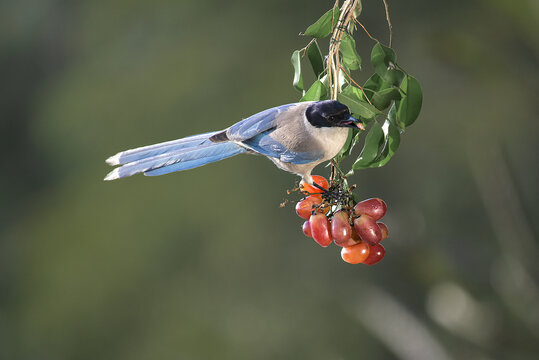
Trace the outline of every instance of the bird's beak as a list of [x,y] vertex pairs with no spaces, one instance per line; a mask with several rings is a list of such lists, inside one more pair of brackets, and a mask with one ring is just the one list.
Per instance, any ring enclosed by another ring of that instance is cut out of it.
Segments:
[[361,130],[365,130],[364,124],[359,120],[351,116],[346,120],[342,121],[340,124],[340,126],[345,127],[358,128]]

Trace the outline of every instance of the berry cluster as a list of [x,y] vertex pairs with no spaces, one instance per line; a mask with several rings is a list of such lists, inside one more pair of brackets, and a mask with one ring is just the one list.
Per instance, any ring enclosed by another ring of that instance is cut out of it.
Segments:
[[322,247],[327,247],[333,242],[342,248],[341,256],[344,261],[353,264],[362,263],[368,265],[373,265],[379,262],[385,255],[385,248],[379,243],[388,237],[388,228],[384,223],[378,222],[386,213],[387,207],[384,201],[378,198],[372,198],[357,203],[348,197],[345,202],[331,192],[335,190],[324,177],[315,175],[312,180],[327,192],[324,192],[318,188],[302,181],[300,187],[301,192],[308,196],[296,204],[296,214],[306,220],[303,226],[303,231],[306,236],[311,237]]

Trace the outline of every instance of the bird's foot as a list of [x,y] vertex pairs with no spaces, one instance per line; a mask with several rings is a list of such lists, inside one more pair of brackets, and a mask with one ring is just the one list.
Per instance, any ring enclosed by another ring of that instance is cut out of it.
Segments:
[[322,198],[326,200],[328,200],[328,202],[342,202],[347,195],[340,188],[336,187],[331,187],[328,189],[326,189],[314,182],[313,181],[313,186],[317,188],[321,191]]

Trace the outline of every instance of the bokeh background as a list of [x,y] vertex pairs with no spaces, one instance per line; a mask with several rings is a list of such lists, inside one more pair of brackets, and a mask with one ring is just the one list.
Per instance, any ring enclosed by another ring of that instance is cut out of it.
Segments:
[[[121,1],[0,1],[0,269],[0,359],[430,359],[536,359],[539,352],[539,254],[538,247],[539,121],[539,3],[535,0],[390,1],[398,63],[421,81],[425,97],[421,117],[406,133],[397,154],[385,168],[362,171],[352,179],[360,186],[360,197],[382,196],[389,205],[387,255],[381,263],[372,267],[342,263],[338,247],[321,248],[301,233],[301,222],[291,206],[278,208],[297,179],[262,158],[241,156],[191,171],[152,178],[138,176],[110,183],[101,181],[109,169],[103,159],[121,150],[221,128],[268,107],[298,100],[292,85],[290,54],[308,41],[297,35],[333,4],[322,0],[270,1]],[[362,20],[372,34],[387,42],[388,35],[382,1],[365,1]],[[357,40],[365,60],[373,44],[361,34]]]

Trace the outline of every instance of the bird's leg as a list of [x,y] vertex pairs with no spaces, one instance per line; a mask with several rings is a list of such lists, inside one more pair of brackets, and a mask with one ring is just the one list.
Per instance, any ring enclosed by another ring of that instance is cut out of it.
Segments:
[[321,186],[315,182],[313,181],[312,185],[317,188],[321,190],[322,192],[322,194],[329,192],[327,189],[325,189]]
[[337,200],[341,199],[340,198],[340,195],[338,191],[336,192],[329,189],[326,189],[314,182],[313,183],[312,185],[317,188],[320,189],[322,197],[324,197],[328,199]]
[[333,186],[328,189],[325,189],[319,185],[313,182],[313,186],[320,189],[322,197],[326,200],[330,202],[334,202],[340,204],[347,203],[349,200],[349,194],[340,186]]

